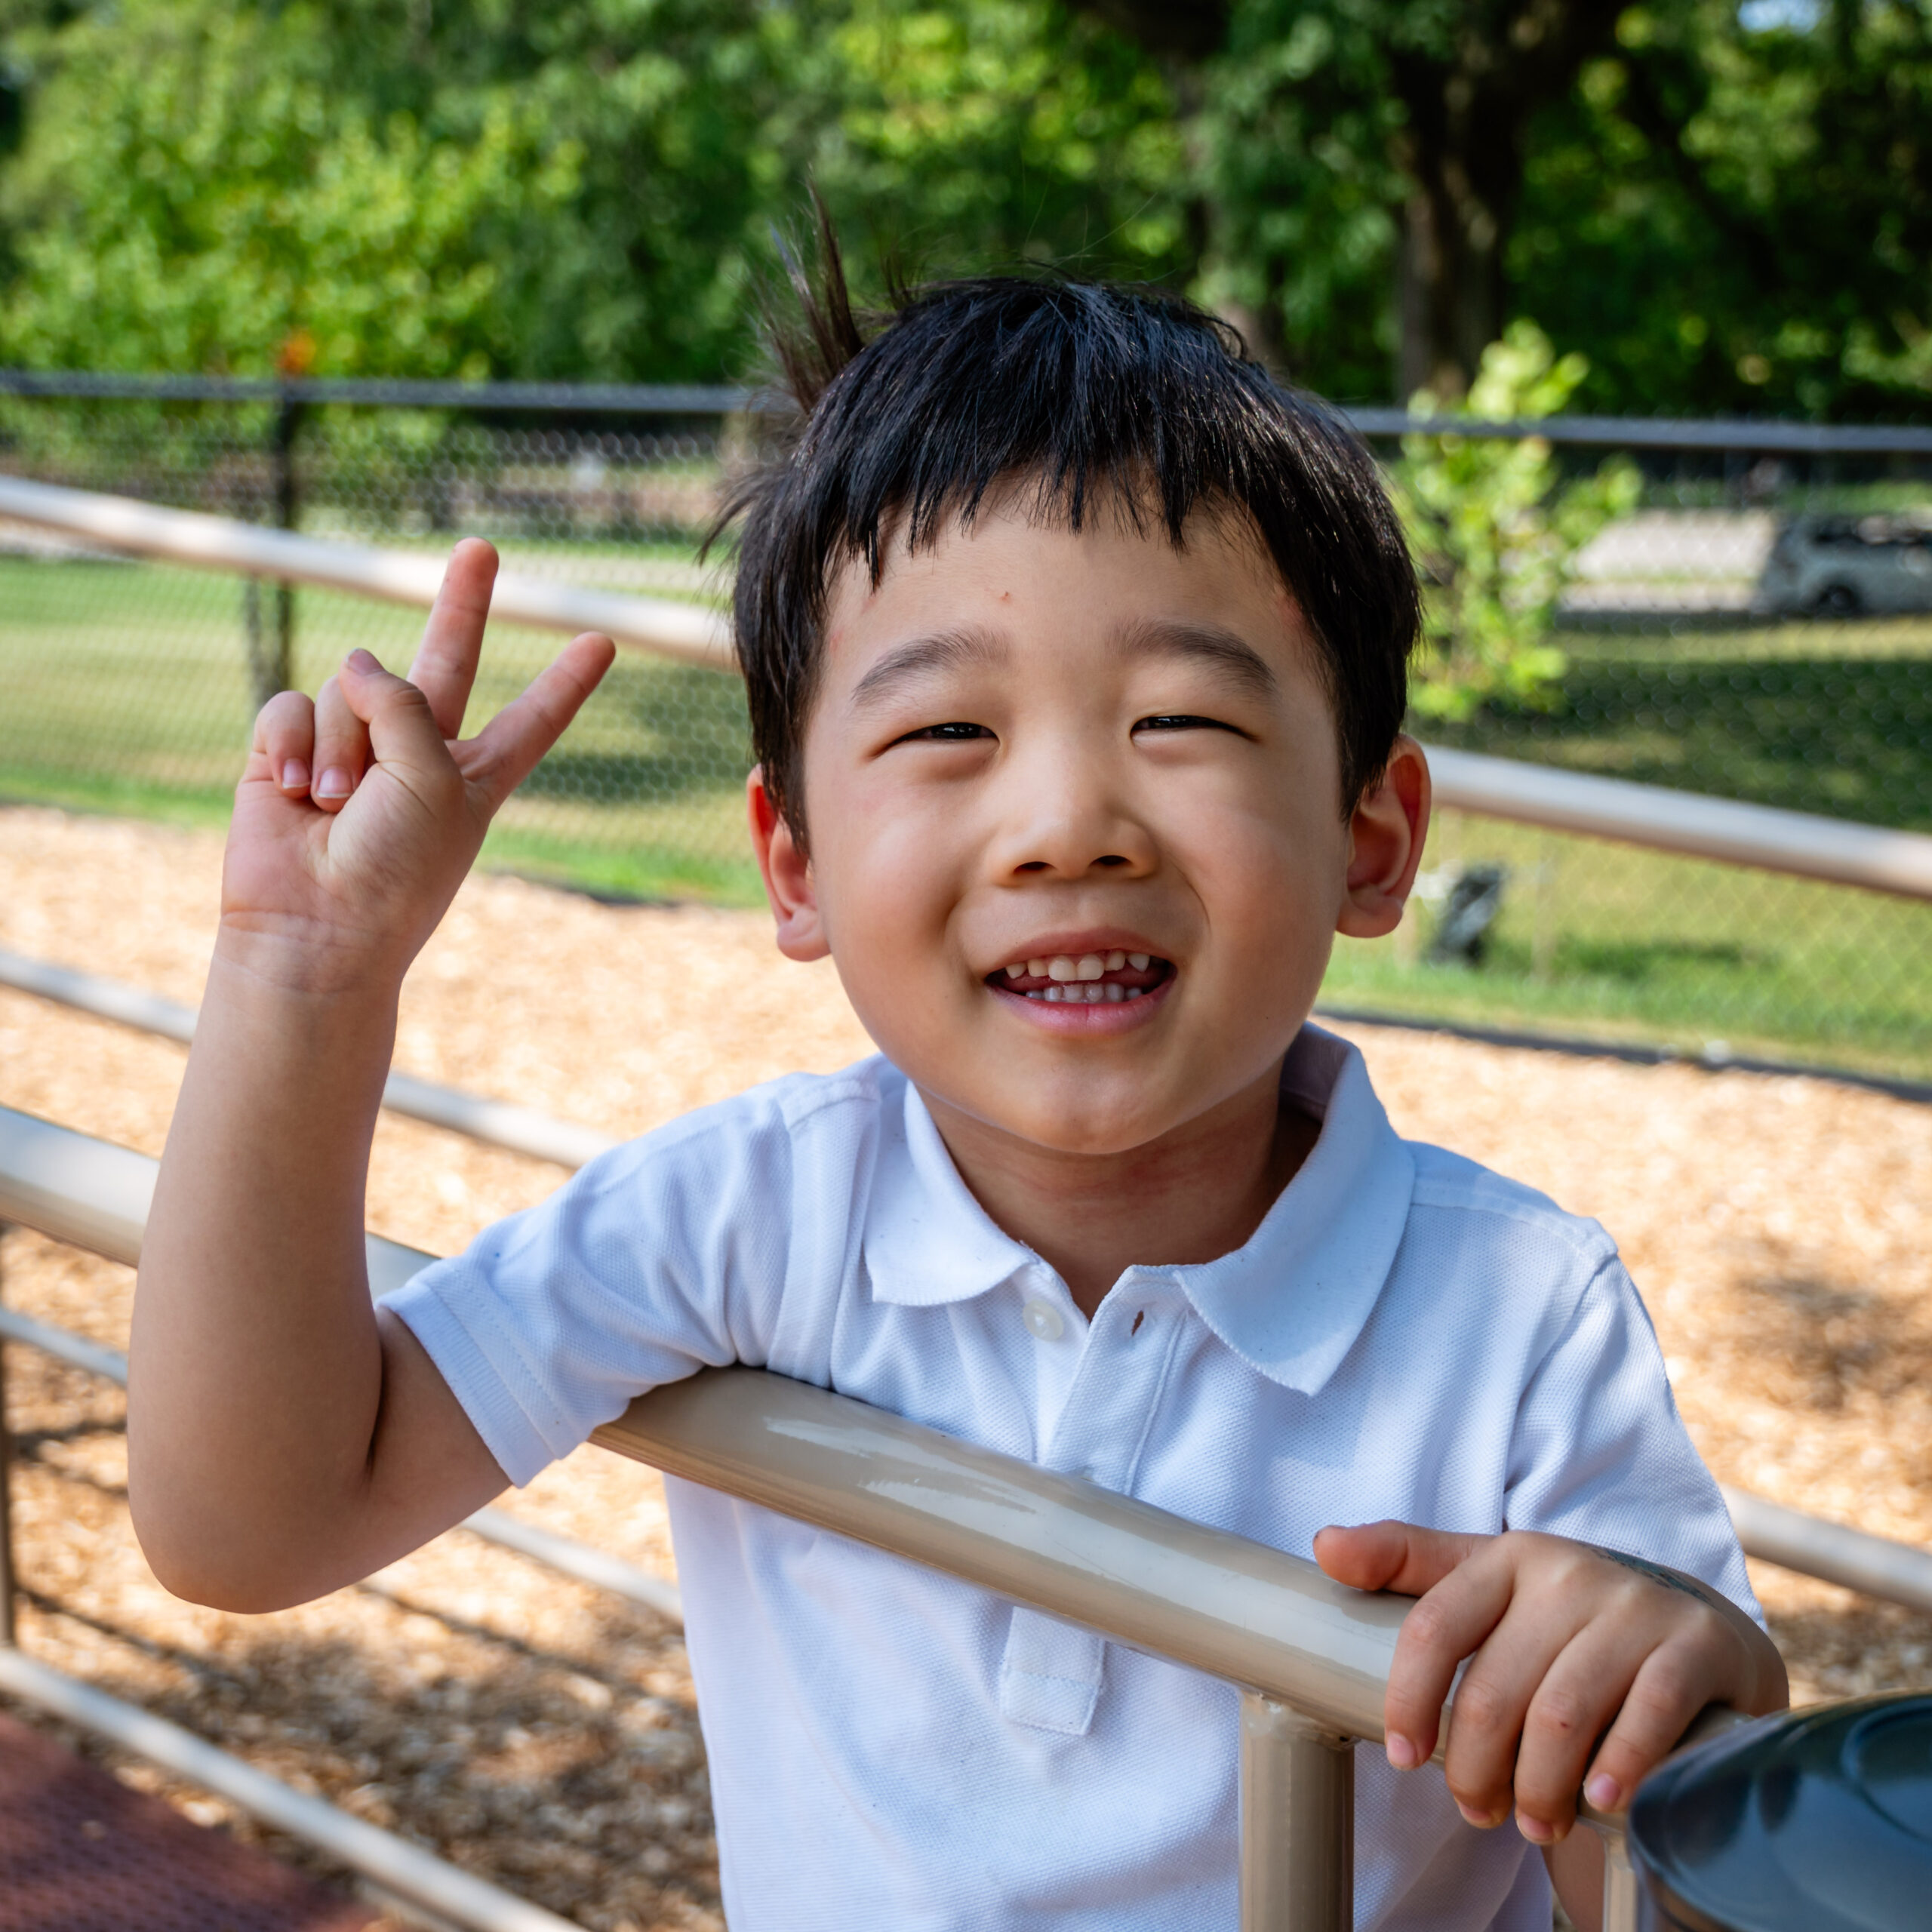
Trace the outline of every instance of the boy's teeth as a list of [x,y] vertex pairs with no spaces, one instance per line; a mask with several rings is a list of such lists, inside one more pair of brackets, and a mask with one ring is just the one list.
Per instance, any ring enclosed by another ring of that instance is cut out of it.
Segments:
[[1146,997],[1146,989],[1124,988],[1116,983],[1053,983],[1043,988],[1029,991],[1024,997],[1051,1003],[1075,1004],[1124,1003]]
[[1123,952],[1108,954],[1090,953],[1075,958],[1069,955],[1054,955],[1044,960],[1030,959],[1026,963],[1029,973],[1060,983],[1098,981],[1108,970],[1118,970],[1126,964],[1127,956]]
[[1048,980],[1051,984],[1034,990],[1028,996],[1060,1001],[1118,1003],[1121,998],[1137,997],[1146,989],[1128,989],[1098,984],[1107,974],[1128,968],[1144,972],[1152,961],[1151,954],[1114,949],[1105,952],[1032,957],[1010,963],[1003,969],[1008,980]]

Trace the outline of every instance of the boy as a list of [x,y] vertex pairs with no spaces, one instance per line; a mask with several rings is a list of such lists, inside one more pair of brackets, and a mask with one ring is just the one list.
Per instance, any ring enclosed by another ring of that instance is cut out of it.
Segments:
[[[1681,1429],[1643,1309],[1602,1230],[1470,1164],[1394,1136],[1355,1050],[1306,1024],[1333,939],[1395,928],[1426,829],[1428,772],[1400,725],[1417,593],[1401,537],[1367,458],[1315,406],[1275,386],[1208,318],[1162,297],[995,278],[930,291],[863,344],[837,289],[792,379],[807,417],[795,448],[746,491],[735,615],[758,750],[749,817],[783,952],[833,960],[881,1056],[831,1078],[785,1079],[647,1136],[371,1310],[361,1263],[362,1186],[401,977],[472,861],[490,814],[558,734],[611,659],[606,641],[583,638],[476,740],[459,740],[494,570],[487,545],[460,545],[408,684],[357,653],[318,697],[272,702],[237,797],[215,961],[143,1250],[129,1424],[136,1521],[158,1574],[183,1595],[262,1611],[332,1589],[396,1558],[574,1447],[640,1390],[712,1363],[760,1364],[1319,1560],[1343,1581],[1423,1596],[1401,1638],[1383,1754],[1357,1753],[1358,1921],[1383,1927],[1548,1927],[1543,1846],[1573,1914],[1595,1921],[1591,1834],[1570,1835],[1578,1788],[1614,1809],[1707,1700],[1774,1709],[1786,1694],[1719,1498]],[[727,1913],[737,1932],[820,1927],[1180,1928],[1233,1923],[1236,1740],[1233,1691],[889,1558],[675,1482],[671,1501],[719,1823]],[[1426,1768],[1454,1672],[1466,1658],[1444,1772]]]

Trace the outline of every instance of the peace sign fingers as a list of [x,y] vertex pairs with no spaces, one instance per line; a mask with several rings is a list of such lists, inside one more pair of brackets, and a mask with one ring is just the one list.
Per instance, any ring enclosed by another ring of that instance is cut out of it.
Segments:
[[499,558],[494,546],[483,539],[466,539],[455,546],[407,679],[427,697],[432,716],[446,741],[458,739],[477,670]]

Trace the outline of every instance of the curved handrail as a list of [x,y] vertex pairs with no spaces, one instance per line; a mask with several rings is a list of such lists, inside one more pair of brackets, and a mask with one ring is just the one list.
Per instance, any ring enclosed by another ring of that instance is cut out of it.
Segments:
[[[128,498],[0,475],[0,516],[62,530],[116,551],[275,580],[312,584],[423,608],[432,602],[445,572],[441,557],[315,538],[198,512],[169,509]],[[492,613],[501,620],[570,632],[599,630],[620,643],[717,670],[734,669],[729,625],[720,614],[703,606],[581,587],[506,571],[498,574],[492,595]]]
[[[1932,1552],[1724,1486],[1722,1493],[1746,1554],[1911,1607],[1932,1612]],[[575,1168],[616,1144],[616,1137],[583,1124],[547,1116],[539,1111],[392,1072],[386,1084],[383,1104],[391,1111],[496,1146]],[[186,1044],[193,1037],[196,1009],[127,984],[0,949],[0,984]]]
[[[1740,802],[1523,761],[1432,746],[1427,749],[1439,804],[1574,833],[1925,900],[1932,900],[1932,836]],[[443,574],[439,558],[311,537],[101,494],[0,475],[0,515],[65,531],[115,550],[279,580],[312,583],[426,608]],[[589,589],[505,571],[497,580],[492,609],[499,618],[565,632],[600,629],[622,645],[722,671],[736,669],[729,623],[722,614],[699,606]]]

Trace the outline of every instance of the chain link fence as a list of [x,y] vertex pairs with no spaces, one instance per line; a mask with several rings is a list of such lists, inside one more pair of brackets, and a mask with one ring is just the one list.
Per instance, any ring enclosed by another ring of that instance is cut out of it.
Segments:
[[[1464,748],[1884,826],[1932,832],[1932,432],[1823,432],[1780,426],[1551,422],[1498,430],[1544,435],[1577,475],[1618,451],[1641,472],[1638,500],[1575,555],[1554,637],[1566,663],[1549,709],[1487,708],[1426,735]],[[753,444],[743,398],[727,391],[260,384],[0,378],[0,471],[263,522],[440,554],[458,535],[488,535],[518,571],[660,596],[719,601],[729,569],[697,558],[723,480]],[[1336,1007],[1656,1044],[1706,1055],[1828,1063],[1897,1079],[1932,1079],[1932,906],[1443,813],[1426,855],[1420,912],[1392,944],[1340,944],[1325,996]],[[262,694],[288,683],[312,690],[346,651],[362,645],[392,665],[406,663],[420,618],[376,602],[96,555],[19,525],[0,528],[0,797],[219,822]],[[628,654],[492,833],[489,862],[613,893],[751,903],[757,890],[741,827],[747,731],[736,680]],[[472,715],[486,716],[548,659],[555,638],[506,626],[494,632]],[[1404,418],[1362,411],[1357,422],[1392,463]]]

